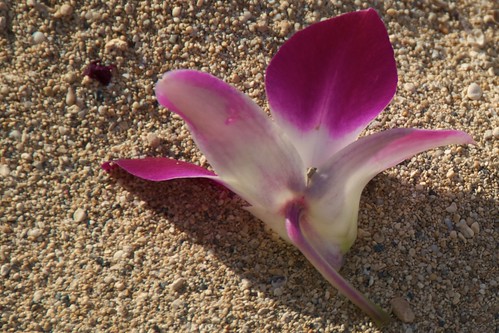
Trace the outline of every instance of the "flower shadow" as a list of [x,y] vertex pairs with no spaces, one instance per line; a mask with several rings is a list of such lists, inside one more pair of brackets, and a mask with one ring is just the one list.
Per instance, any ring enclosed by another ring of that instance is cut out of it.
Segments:
[[[261,298],[270,300],[263,310],[258,308],[248,309],[248,316],[274,317],[278,320],[290,321],[305,317],[312,330],[321,329],[327,324],[357,327],[371,323],[368,318],[330,285],[296,249],[268,230],[266,226],[242,208],[245,203],[238,196],[209,180],[177,180],[165,182],[150,182],[131,177],[123,171],[117,171],[113,173],[127,192],[146,204],[145,209],[153,211],[156,220],[150,223],[169,223],[176,231],[186,234],[186,241],[197,244],[241,278],[236,282],[244,295],[256,305]],[[469,272],[463,267],[444,264],[461,260],[474,260],[477,251],[469,250],[478,247],[482,234],[470,239],[452,239],[449,235],[452,230],[458,231],[453,220],[455,214],[445,211],[452,201],[459,207],[495,207],[493,203],[476,193],[462,192],[458,194],[428,188],[416,190],[414,184],[404,183],[397,177],[381,174],[374,178],[363,192],[359,216],[359,226],[362,230],[355,244],[347,255],[341,274],[372,300],[386,309],[390,308],[389,302],[393,297],[402,296],[416,304],[430,292],[433,299],[448,299],[447,290],[442,287],[449,277],[466,275],[481,280],[486,270]],[[478,218],[484,230],[493,229],[493,222],[484,215]],[[439,319],[434,322],[440,325],[453,319],[445,316],[449,311],[440,308]],[[415,309],[419,318],[425,317],[430,309]],[[396,321],[389,328],[395,330],[403,328],[405,324]],[[463,295],[463,299],[472,302],[478,301],[471,295]],[[202,278],[207,285],[216,282],[209,282],[209,275]],[[195,293],[202,292],[194,287],[187,292]],[[460,281],[455,283],[457,288],[465,288]],[[428,285],[426,279],[431,280],[435,274],[437,278]],[[455,308],[451,302],[448,309]],[[416,280],[423,275],[423,281]]]

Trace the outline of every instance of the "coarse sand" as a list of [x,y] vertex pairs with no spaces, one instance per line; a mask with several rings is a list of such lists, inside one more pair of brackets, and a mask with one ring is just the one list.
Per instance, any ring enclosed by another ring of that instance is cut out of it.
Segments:
[[[498,114],[498,9],[496,1],[461,0],[389,1],[202,1],[0,0],[0,229],[0,331],[6,332],[496,332],[498,319],[498,270],[497,258],[499,118]],[[164,155],[208,167],[208,162],[196,148],[182,119],[156,104],[153,86],[162,73],[172,69],[189,68],[210,72],[244,91],[267,110],[263,80],[265,68],[277,48],[296,31],[321,19],[368,7],[375,7],[386,24],[395,52],[400,82],[395,99],[364,133],[395,127],[450,128],[465,130],[476,140],[477,146],[449,146],[423,153],[377,176],[364,190],[359,213],[359,235],[340,273],[382,308],[408,306],[412,313],[400,314],[385,328],[378,328],[359,309],[335,291],[294,247],[282,241],[243,208],[244,201],[207,180],[180,180],[155,184],[135,179],[121,171],[106,174],[99,165],[109,159]],[[82,74],[88,64],[100,58],[104,65],[117,65],[110,85],[104,86]]]

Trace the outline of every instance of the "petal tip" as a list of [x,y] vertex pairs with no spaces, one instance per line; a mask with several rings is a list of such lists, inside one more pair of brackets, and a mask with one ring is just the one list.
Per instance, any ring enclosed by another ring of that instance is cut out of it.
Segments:
[[110,173],[114,168],[114,164],[113,166],[112,161],[108,161],[106,162],[101,164],[101,167],[105,172]]

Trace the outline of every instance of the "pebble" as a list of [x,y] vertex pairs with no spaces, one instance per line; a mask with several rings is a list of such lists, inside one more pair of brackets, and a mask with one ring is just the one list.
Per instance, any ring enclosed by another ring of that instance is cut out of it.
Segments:
[[20,131],[16,130],[13,130],[9,133],[9,137],[13,139],[20,140],[22,137],[22,133]]
[[382,233],[380,233],[376,232],[373,236],[373,240],[377,243],[379,244],[384,242],[384,237]]
[[456,225],[456,226],[466,239],[467,238],[473,238],[475,233],[474,232],[467,224],[465,220],[460,220]]
[[172,16],[175,17],[179,17],[181,13],[181,7],[177,7],[179,6],[175,7],[174,7],[172,11]]
[[484,140],[486,140],[487,141],[492,139],[493,135],[493,134],[492,130],[486,130],[484,133]]
[[448,170],[448,171],[446,175],[446,177],[450,179],[454,177],[455,175],[455,171],[452,169]]
[[61,16],[68,16],[72,15],[73,11],[73,7],[71,5],[67,4],[63,4],[59,9],[59,12]]
[[42,299],[43,295],[43,291],[39,290],[35,292],[33,296],[33,302],[38,302]]
[[0,166],[0,175],[1,177],[5,177],[9,176],[10,172],[8,165],[2,164]]
[[39,44],[45,41],[46,39],[46,38],[45,34],[39,31],[35,31],[32,36],[34,44]]
[[451,205],[446,208],[446,211],[449,213],[456,213],[457,211],[457,207],[456,203],[453,202]]
[[123,282],[119,281],[114,284],[115,289],[119,291],[123,291],[125,288],[125,284]]
[[486,42],[484,33],[479,29],[475,29],[469,34],[467,39],[470,44],[481,48],[482,47],[485,45],[485,41]]
[[456,292],[453,295],[452,299],[452,303],[455,305],[459,304],[461,296],[460,293]]
[[76,100],[76,96],[73,88],[69,87],[67,92],[65,101],[68,106],[71,106],[75,104]]
[[467,91],[467,97],[472,100],[478,100],[480,99],[482,95],[482,91],[479,85],[475,83],[472,83],[468,86]]
[[36,240],[42,234],[42,230],[38,228],[33,228],[35,229],[30,229],[27,233],[28,238],[34,240]]
[[371,237],[371,233],[370,232],[365,230],[361,228],[359,228],[358,231],[358,237],[361,239],[366,239]]
[[404,298],[400,297],[396,297],[391,300],[392,311],[402,322],[409,323],[413,322],[415,318],[415,315],[409,304]]
[[186,279],[184,278],[177,278],[171,285],[171,289],[175,292],[179,292],[186,284]]
[[453,229],[450,233],[450,238],[455,239],[457,239],[457,232],[454,230]]
[[472,231],[473,231],[475,235],[479,233],[480,231],[480,226],[478,222],[473,222],[470,227]]
[[268,308],[262,307],[264,308],[260,308],[257,313],[259,316],[263,316],[269,313],[270,312],[272,311]]
[[492,132],[495,139],[499,139],[499,127],[495,127],[497,128],[494,128],[493,132]]
[[184,307],[185,303],[184,301],[180,299],[175,299],[177,300],[174,300],[171,304],[173,310],[179,310],[179,309]]
[[85,221],[87,217],[86,211],[84,209],[80,208],[79,208],[75,210],[73,214],[73,220],[78,223]]
[[149,145],[153,148],[157,148],[160,144],[161,140],[160,139],[157,135],[158,134],[153,133],[149,133],[147,136],[147,141]]
[[5,264],[1,266],[0,271],[0,275],[4,277],[7,276],[11,269],[11,268],[10,264]]
[[122,40],[118,38],[114,38],[116,39],[112,39],[105,44],[105,51],[109,53],[110,52],[114,50],[122,51],[126,51],[128,47],[128,46],[127,42]]
[[0,32],[4,31],[7,25],[7,21],[5,17],[3,16],[1,16],[0,19]]
[[386,15],[393,16],[397,15],[397,13],[398,13],[396,9],[392,8],[388,8],[386,12],[388,14]]
[[405,91],[412,93],[416,92],[416,86],[412,83],[405,83],[404,86],[403,85]]
[[242,279],[241,282],[241,289],[243,290],[247,290],[251,288],[252,284],[250,280],[246,279]]
[[113,256],[113,260],[115,261],[119,261],[123,256],[124,258],[125,252],[121,250],[119,250],[115,252]]

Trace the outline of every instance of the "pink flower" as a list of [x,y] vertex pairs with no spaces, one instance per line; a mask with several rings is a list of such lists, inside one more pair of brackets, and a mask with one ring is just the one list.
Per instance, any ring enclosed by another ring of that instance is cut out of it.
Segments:
[[[188,125],[194,139],[211,164],[216,174],[195,165],[165,158],[123,159],[112,162],[135,176],[152,181],[200,177],[212,179],[222,184],[245,199],[250,205],[247,209],[275,230],[280,236],[294,244],[333,286],[378,322],[385,322],[389,315],[367,299],[338,274],[344,252],[348,251],[356,238],[358,210],[362,189],[375,175],[418,153],[441,145],[473,143],[472,138],[464,132],[451,130],[422,130],[407,128],[396,128],[357,139],[358,136],[392,99],[396,91],[397,73],[393,51],[384,24],[373,9],[346,14],[314,24],[292,36],[280,49],[272,60],[266,71],[266,89],[273,120],[248,97],[222,81],[208,74],[191,70],[179,70],[166,73],[156,85],[156,97],[161,104],[182,117]],[[102,166],[107,170],[111,167],[109,162]]]

